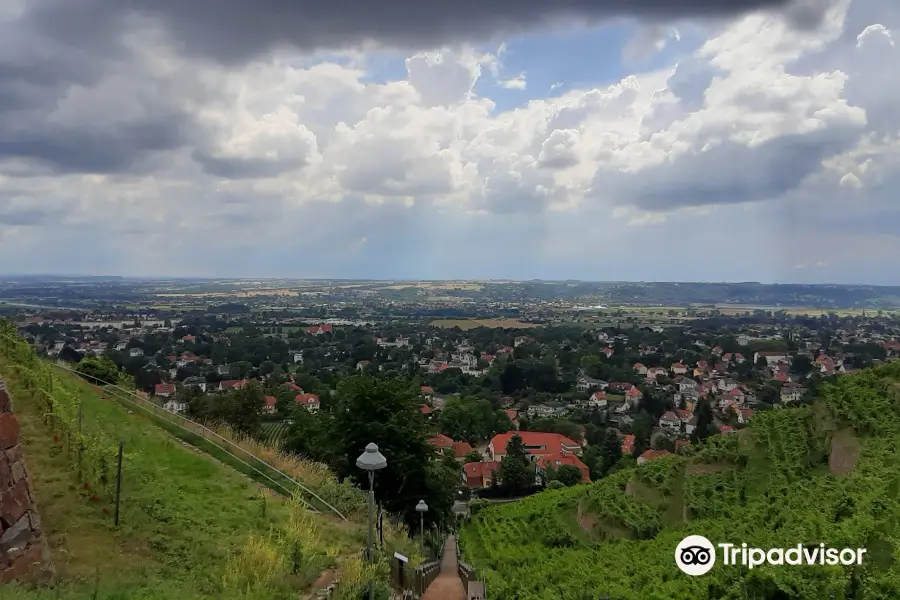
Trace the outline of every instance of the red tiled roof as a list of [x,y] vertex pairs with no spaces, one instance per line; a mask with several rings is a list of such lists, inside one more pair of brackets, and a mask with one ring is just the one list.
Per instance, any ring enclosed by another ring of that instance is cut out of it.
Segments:
[[436,436],[428,440],[430,444],[441,449],[453,447],[454,441],[449,437],[443,434],[438,433]]
[[265,395],[265,403],[267,407],[273,407],[276,405],[277,401],[276,397],[267,395],[266,397]]
[[493,474],[499,467],[501,463],[494,461],[486,462],[474,462],[466,463],[463,468],[466,478],[467,487],[472,488],[484,487],[486,484],[486,479],[491,478]]
[[316,394],[308,393],[300,393],[295,398],[295,402],[301,403],[307,406],[318,405],[320,402],[319,398]]
[[159,383],[161,384],[156,384],[154,389],[156,395],[159,395],[167,393],[171,394],[176,392],[176,388],[175,384],[169,383]]
[[646,450],[646,451],[640,455],[640,458],[644,458],[646,460],[652,460],[666,456],[672,455],[671,453],[665,450],[650,450]]
[[509,432],[496,435],[491,439],[494,454],[505,455],[507,446],[513,435],[519,435],[531,454],[540,455],[550,455],[561,454],[565,448],[576,448],[581,447],[578,443],[560,434],[540,432]]
[[429,386],[421,386],[421,390],[423,394],[433,394],[434,390]]
[[454,441],[452,444],[453,451],[456,458],[461,458],[465,457],[468,453],[473,451],[473,447],[466,442],[462,441]]
[[577,467],[582,472],[582,482],[590,482],[589,469],[578,457],[571,453],[565,452],[557,454],[545,455],[538,459],[538,466],[545,468],[551,466],[556,469],[563,465],[569,465]]
[[424,416],[433,412],[432,408],[426,404],[420,408],[420,411]]
[[632,434],[628,434],[623,437],[622,441],[621,450],[623,454],[630,455],[634,448],[635,440],[635,436]]

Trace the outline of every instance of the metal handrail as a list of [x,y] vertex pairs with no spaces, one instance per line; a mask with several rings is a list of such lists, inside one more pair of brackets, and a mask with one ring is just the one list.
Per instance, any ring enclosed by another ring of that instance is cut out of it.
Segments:
[[[349,521],[342,513],[311,490],[294,479],[255,455],[225,438],[216,432],[201,424],[186,417],[163,410],[164,413],[185,421],[232,447],[242,452],[283,477],[298,488],[315,498],[336,515],[344,521]],[[127,402],[134,406],[158,416],[155,410],[148,409],[140,403],[146,403],[158,410],[158,406],[130,391],[80,371],[55,363],[50,364],[63,370],[104,384],[138,400],[139,402],[117,395],[117,399]],[[283,489],[287,490],[286,486],[277,483],[273,479],[216,442],[207,438],[201,432],[201,437],[224,452]],[[172,424],[189,433],[197,433],[172,420],[166,419]],[[300,501],[316,513],[315,508],[300,496]],[[288,495],[294,496],[290,491]]]

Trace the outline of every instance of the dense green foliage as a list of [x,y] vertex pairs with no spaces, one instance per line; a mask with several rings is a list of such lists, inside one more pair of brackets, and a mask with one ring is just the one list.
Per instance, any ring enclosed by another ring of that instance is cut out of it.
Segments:
[[427,526],[445,526],[449,524],[450,512],[456,491],[461,484],[459,474],[460,466],[453,456],[440,456],[428,440],[432,435],[420,411],[421,401],[418,391],[401,378],[387,379],[364,374],[344,378],[337,391],[337,403],[332,411],[322,411],[312,414],[301,408],[295,411],[283,442],[283,450],[328,464],[341,479],[351,480],[364,489],[368,489],[367,473],[356,466],[356,460],[364,451],[367,444],[375,443],[387,460],[387,466],[376,473],[374,486],[376,499],[389,512],[402,516],[410,527],[418,528],[419,516],[414,509],[419,500],[425,500],[430,509],[425,517]]
[[[541,493],[520,502],[481,510],[463,529],[460,540],[467,559],[485,573],[492,600],[582,600],[608,594],[611,599],[657,600],[670,599],[699,600],[716,598],[740,600],[809,599],[890,599],[900,597],[900,569],[894,557],[900,548],[900,458],[900,363],[890,363],[823,385],[818,402],[808,406],[759,413],[750,427],[735,436],[713,436],[690,450],[688,456],[659,459],[636,468],[620,470],[594,484]],[[799,543],[869,549],[860,567],[801,566],[764,566],[749,570],[719,564],[706,576],[691,578],[681,573],[674,563],[674,549],[681,539],[690,534],[704,535],[715,543],[730,542],[764,548],[791,547]]]

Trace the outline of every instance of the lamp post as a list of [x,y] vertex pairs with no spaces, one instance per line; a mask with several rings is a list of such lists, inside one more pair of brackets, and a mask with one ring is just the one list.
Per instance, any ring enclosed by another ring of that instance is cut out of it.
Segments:
[[420,500],[414,509],[420,514],[420,553],[424,556],[424,514],[428,511],[428,507],[424,500]]
[[[373,546],[374,499],[374,471],[385,468],[387,464],[386,458],[379,451],[377,445],[373,443],[369,443],[366,447],[364,453],[357,458],[356,466],[368,472],[369,484],[368,521],[367,554],[367,558],[370,563],[374,563]],[[374,599],[374,586],[370,584],[369,591],[369,596],[370,600]]]

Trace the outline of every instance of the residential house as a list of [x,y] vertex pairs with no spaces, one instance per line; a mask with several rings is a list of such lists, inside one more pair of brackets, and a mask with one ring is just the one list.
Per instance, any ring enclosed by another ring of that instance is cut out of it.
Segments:
[[429,440],[430,444],[441,451],[448,450],[452,451],[455,458],[459,459],[463,458],[469,453],[473,451],[472,446],[466,442],[462,441],[454,441],[448,436],[439,433],[439,434]]
[[249,380],[244,379],[242,380],[224,380],[220,381],[216,389],[218,391],[228,391],[234,389],[242,389],[249,384]]
[[608,406],[608,401],[606,393],[602,391],[597,391],[599,392],[594,392],[588,400],[587,405],[592,408],[604,409]]
[[163,406],[165,410],[171,413],[180,414],[184,413],[187,409],[187,404],[179,399],[173,396],[174,397],[167,397],[167,399]]
[[589,469],[575,454],[564,451],[558,454],[540,456],[536,463],[536,474],[540,477],[544,475],[548,469],[558,469],[564,465],[574,466],[580,470],[582,476],[581,483],[590,483]]
[[263,410],[264,414],[274,414],[276,411],[277,400],[275,396],[266,395],[265,398],[265,406]]
[[371,362],[367,360],[362,360],[357,362],[356,367],[357,371],[362,371],[364,370],[371,365]]
[[739,388],[734,388],[724,394],[724,398],[736,403],[740,404],[746,401],[746,395],[744,391]]
[[668,411],[659,418],[658,424],[660,428],[669,433],[678,433],[681,431],[682,421],[680,417],[673,411]]
[[671,370],[674,375],[683,375],[687,372],[687,368],[684,364],[680,362],[676,362],[671,366]]
[[691,419],[684,424],[684,430],[685,434],[689,436],[693,434],[696,429],[697,428],[699,420],[695,414]]
[[760,358],[764,358],[767,364],[771,366],[780,363],[780,362],[789,360],[789,356],[782,351],[759,351],[754,353],[754,364],[758,363]]
[[789,403],[798,401],[802,398],[806,390],[803,386],[792,382],[787,382],[782,387],[780,391],[780,398],[782,403]]
[[463,481],[468,489],[474,489],[485,488],[490,486],[500,465],[499,461],[487,461],[485,462],[474,462],[466,463],[462,470]]
[[200,390],[201,392],[206,393],[207,389],[207,382],[205,378],[197,376],[195,377],[189,377],[185,378],[182,382],[182,387],[187,388],[195,388]]
[[161,383],[155,385],[154,390],[154,395],[159,396],[166,398],[170,397],[175,395],[176,389],[176,385],[173,383]]
[[144,353],[142,348],[136,347],[134,347],[129,350],[129,356],[132,358],[139,357],[143,356]]
[[[115,344],[114,349],[116,351],[124,351],[127,347],[128,342],[126,341],[120,341]],[[62,342],[56,342],[61,345],[59,346],[61,347],[57,349],[61,349],[62,345]]]
[[325,334],[329,333],[333,333],[333,326],[330,324],[321,324],[323,325],[318,325],[307,328],[307,334],[316,336]]
[[303,353],[302,351],[295,351],[293,354],[293,362],[296,363],[303,364],[304,360]]
[[309,412],[314,413],[318,411],[320,407],[320,399],[316,394],[310,393],[300,393],[295,398],[295,402],[296,402],[306,407]]
[[742,346],[746,346],[750,344],[754,339],[754,338],[745,334],[739,334],[736,339],[737,343]]
[[744,424],[748,423],[751,419],[753,415],[753,410],[749,408],[745,408],[735,407],[735,411],[737,415],[737,420],[739,424]]
[[522,439],[528,452],[535,457],[544,456],[555,456],[564,453],[576,453],[581,451],[581,444],[557,433],[531,432],[508,432],[495,435],[488,444],[488,455],[493,460],[502,461],[506,454],[506,448],[513,435],[519,435]]
[[636,387],[632,387],[626,391],[625,394],[626,399],[634,406],[638,405],[643,397],[642,392]]
[[678,391],[683,394],[694,394],[698,393],[699,389],[697,382],[689,378],[683,376],[676,379],[676,382],[678,387]]
[[608,384],[604,381],[595,379],[581,374],[576,381],[576,388],[580,391],[587,391],[593,388],[602,390],[606,388]]
[[560,416],[566,413],[566,406],[554,403],[549,403],[547,404],[540,404],[532,405],[527,408],[527,413],[530,418],[551,418]]
[[637,464],[641,465],[649,461],[655,460],[666,456],[670,456],[673,454],[665,450],[647,450],[639,456],[637,460]]
[[662,367],[652,367],[647,370],[646,378],[649,380],[654,380],[660,376],[664,377],[668,375],[668,371]]
[[614,350],[610,347],[607,347],[602,351],[604,355],[608,358],[609,358],[614,354]]
[[733,379],[729,378],[723,378],[718,380],[717,388],[721,391],[729,392],[739,387],[739,382]]
[[648,371],[647,367],[641,363],[636,363],[632,366],[634,370],[637,374],[646,376]]
[[216,369],[217,375],[222,376],[226,376],[230,375],[231,369],[230,365],[226,364],[218,365]]
[[634,450],[635,440],[635,436],[632,434],[628,434],[622,437],[621,453],[625,456],[631,456]]

